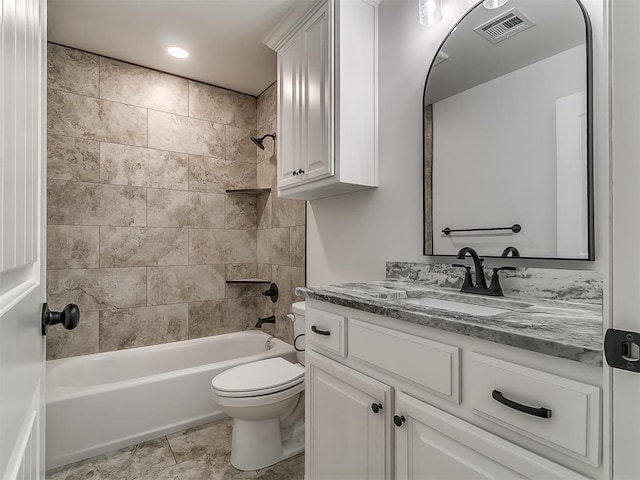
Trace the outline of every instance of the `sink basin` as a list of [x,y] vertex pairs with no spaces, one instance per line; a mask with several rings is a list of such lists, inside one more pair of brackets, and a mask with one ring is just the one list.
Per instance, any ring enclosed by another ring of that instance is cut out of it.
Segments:
[[481,305],[470,304],[445,300],[426,297],[419,297],[417,298],[409,298],[401,300],[404,303],[429,307],[450,311],[484,317],[492,316],[511,311],[506,309],[492,307]]

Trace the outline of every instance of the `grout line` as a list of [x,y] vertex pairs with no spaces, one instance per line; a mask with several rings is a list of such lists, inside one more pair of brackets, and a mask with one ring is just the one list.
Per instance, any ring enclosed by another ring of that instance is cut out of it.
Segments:
[[148,267],[145,267],[145,301],[148,307],[149,305],[149,297],[148,293],[149,285],[149,280]]
[[178,464],[177,459],[169,441],[168,436],[168,435],[164,437],[166,440],[170,450],[173,458],[176,465]]

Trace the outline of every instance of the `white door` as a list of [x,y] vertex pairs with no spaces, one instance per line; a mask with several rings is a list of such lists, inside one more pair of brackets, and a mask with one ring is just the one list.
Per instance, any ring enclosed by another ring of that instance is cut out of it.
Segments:
[[46,158],[46,0],[1,0],[0,104],[0,166],[2,174],[0,183],[0,479],[44,479],[44,402],[45,345],[40,326],[40,315],[45,296],[44,214]]
[[305,474],[309,480],[339,480],[356,479],[361,480],[390,478],[390,387],[345,366],[311,353],[307,349],[306,362],[308,373],[305,389],[307,437]]
[[[613,208],[612,227],[613,271],[611,300],[614,329],[640,332],[640,47],[640,3],[636,0],[612,0],[611,4],[612,58],[612,144]],[[613,417],[613,478],[617,480],[640,479],[640,374],[616,369],[613,373],[612,389],[613,393],[612,411]]]
[[563,478],[586,479],[580,475],[534,454],[483,430],[405,394],[397,392],[395,410],[400,420],[396,425],[395,463],[396,479],[421,480],[540,479],[558,479]]

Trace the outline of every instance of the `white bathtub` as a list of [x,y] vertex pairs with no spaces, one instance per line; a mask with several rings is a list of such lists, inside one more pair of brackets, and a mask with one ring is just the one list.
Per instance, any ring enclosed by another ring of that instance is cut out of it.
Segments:
[[49,469],[225,417],[214,403],[210,388],[210,380],[219,373],[233,366],[261,359],[279,356],[295,362],[295,350],[289,345],[260,331],[246,331],[172,343],[56,360],[47,362],[46,423],[46,468]]

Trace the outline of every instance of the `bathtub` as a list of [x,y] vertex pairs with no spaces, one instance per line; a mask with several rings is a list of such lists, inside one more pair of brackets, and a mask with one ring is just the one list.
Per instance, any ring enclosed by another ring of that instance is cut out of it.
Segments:
[[46,423],[46,468],[49,469],[225,417],[213,401],[210,385],[211,378],[230,367],[257,360],[279,356],[295,363],[296,359],[293,347],[260,331],[239,332],[165,344],[56,360],[47,362]]

